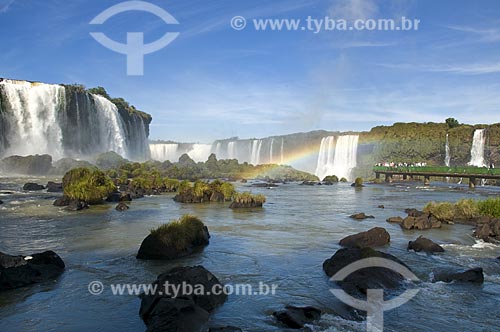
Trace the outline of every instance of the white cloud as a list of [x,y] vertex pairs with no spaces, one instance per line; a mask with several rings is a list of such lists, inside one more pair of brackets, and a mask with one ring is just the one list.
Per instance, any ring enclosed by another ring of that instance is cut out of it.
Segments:
[[379,11],[378,6],[375,1],[371,0],[337,0],[332,6],[329,11],[330,12],[330,16],[339,19],[353,20],[360,19],[367,19],[376,17]]
[[427,72],[446,73],[458,74],[467,75],[474,75],[491,74],[500,73],[500,63],[476,63],[474,64],[444,65],[427,65],[405,64],[378,64],[378,65],[386,68],[401,69],[414,70]]

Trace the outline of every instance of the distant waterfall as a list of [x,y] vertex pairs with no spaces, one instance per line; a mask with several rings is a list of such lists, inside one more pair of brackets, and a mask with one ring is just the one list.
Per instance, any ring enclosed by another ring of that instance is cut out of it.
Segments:
[[473,166],[482,167],[486,166],[485,161],[484,155],[485,151],[485,142],[486,138],[484,129],[479,129],[474,131],[473,142],[471,150],[471,159],[469,165]]
[[134,160],[145,160],[149,158],[149,150],[147,138],[148,125],[140,115],[119,111],[115,104],[103,97],[91,94],[72,88],[67,88],[61,85],[56,85],[7,80],[0,79],[0,158],[11,155],[50,154],[55,160],[65,157],[81,158],[92,157],[103,152],[114,151],[126,158]]
[[179,144],[173,143],[155,143],[151,144],[150,143],[151,159],[159,161],[169,161],[174,162],[178,161],[180,155],[178,152]]
[[322,180],[329,175],[335,175],[340,178],[344,177],[349,180],[351,180],[352,169],[356,167],[357,163],[356,159],[359,136],[357,135],[347,135],[343,136],[339,136],[335,145],[335,137],[329,136],[322,139],[319,152],[317,166],[315,174]]
[[282,137],[281,143],[280,160],[280,164],[283,165],[284,163],[284,140]]
[[274,138],[272,138],[270,143],[269,158],[269,164],[272,164],[273,162],[273,150]]
[[192,147],[187,153],[194,161],[199,162],[203,162],[207,161],[211,153],[212,145],[210,144],[193,144]]
[[445,166],[449,167],[450,165],[451,160],[451,156],[449,144],[449,136],[450,135],[446,134],[445,152],[445,158],[444,163],[445,161]]
[[237,159],[237,153],[236,146],[236,142],[229,142],[228,145],[228,158],[231,159]]
[[262,140],[253,140],[251,144],[251,156],[250,163],[254,165],[256,165],[260,164],[260,154],[262,146]]

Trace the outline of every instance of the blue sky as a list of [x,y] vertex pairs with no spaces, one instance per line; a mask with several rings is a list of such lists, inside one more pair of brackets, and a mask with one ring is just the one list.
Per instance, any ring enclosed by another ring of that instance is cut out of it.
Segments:
[[[54,83],[81,83],[88,87],[104,86],[112,96],[122,96],[140,109],[153,115],[150,138],[194,142],[210,142],[215,139],[236,136],[243,138],[260,137],[319,129],[334,130],[366,130],[376,125],[399,121],[440,122],[451,116],[467,123],[499,123],[500,97],[500,1],[405,0],[324,0],[316,1],[294,0],[150,0],[166,10],[180,22],[179,26],[168,25],[152,14],[134,11],[115,16],[101,26],[93,26],[88,23],[103,10],[122,1],[110,0],[0,0],[0,76]],[[397,18],[404,16],[421,20],[419,31],[322,31],[316,34],[309,31],[257,31],[250,25],[253,18],[305,19],[309,16],[316,18]],[[103,32],[116,41],[125,42],[127,32],[144,32],[146,42],[152,42],[169,31],[181,32],[179,37],[164,49],[145,57],[144,76],[126,76],[126,56],[107,50],[88,34],[95,31]],[[231,18],[240,14],[250,22],[246,29],[237,32],[230,27]]]

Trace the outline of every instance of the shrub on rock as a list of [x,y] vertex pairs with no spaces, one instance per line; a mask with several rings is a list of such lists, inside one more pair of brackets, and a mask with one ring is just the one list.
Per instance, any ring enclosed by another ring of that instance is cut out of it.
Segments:
[[116,190],[116,188],[112,180],[101,171],[97,169],[81,168],[73,169],[66,173],[63,178],[63,185],[64,195],[71,200],[78,200],[86,202],[90,204],[99,204],[105,198]]
[[209,240],[210,236],[207,228],[199,218],[191,215],[184,215],[179,219],[163,225],[151,231],[150,235],[145,238],[140,247],[137,257],[139,259],[174,259],[187,256],[194,252],[196,249],[200,249],[209,244]]
[[233,198],[233,201],[230,206],[231,209],[240,208],[251,208],[262,207],[266,200],[265,196],[260,194],[258,195],[254,195],[248,192],[244,192],[242,193],[236,193]]

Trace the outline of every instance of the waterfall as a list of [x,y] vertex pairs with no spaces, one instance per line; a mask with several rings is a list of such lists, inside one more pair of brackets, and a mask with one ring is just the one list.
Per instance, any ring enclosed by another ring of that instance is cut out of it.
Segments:
[[223,159],[222,156],[222,144],[219,142],[217,142],[216,145],[215,154],[218,160],[219,159]]
[[229,142],[228,145],[228,159],[237,159],[236,146],[236,142]]
[[335,175],[340,178],[344,177],[349,180],[353,180],[351,178],[352,169],[356,167],[357,163],[356,159],[359,136],[357,135],[346,135],[344,136],[339,136],[335,146],[335,137],[329,136],[322,139],[319,152],[317,166],[315,174],[322,180],[329,175]]
[[251,156],[250,163],[254,165],[256,165],[260,164],[260,154],[262,146],[262,140],[253,140],[251,143]]
[[274,138],[272,138],[270,144],[269,160],[269,164],[272,164],[273,162],[273,150]]
[[163,162],[164,161],[177,162],[180,156],[178,152],[179,144],[173,143],[150,143],[151,159]]
[[281,144],[280,159],[280,164],[283,165],[284,163],[284,140],[282,137]]
[[62,142],[62,130],[59,121],[59,113],[65,109],[65,98],[64,87],[56,85],[34,84],[28,82],[12,81],[0,81],[0,88],[6,100],[2,105],[2,112],[0,116],[4,124],[2,125],[3,147],[0,145],[0,155],[25,155],[49,153],[56,159],[61,158],[64,154]]
[[98,122],[100,129],[100,136],[107,144],[107,150],[116,152],[126,158],[129,158],[128,151],[126,151],[125,142],[124,125],[119,115],[116,105],[115,105],[107,99],[101,96],[96,95],[92,95],[96,104],[97,108],[102,110],[102,120]]
[[471,150],[471,159],[468,164],[472,166],[482,167],[486,166],[485,161],[484,155],[485,149],[485,139],[486,141],[485,133],[485,129],[479,129],[474,132],[472,147]]
[[446,134],[445,155],[445,166],[449,167],[450,166],[451,158],[449,143],[449,136],[450,135]]
[[104,97],[90,94],[79,88],[57,85],[0,79],[0,157],[16,155],[50,154],[55,160],[66,157],[92,159],[95,155],[103,152],[114,151],[126,158],[134,160],[146,160],[149,156],[149,148],[147,140],[149,122],[145,122],[141,115],[124,110],[120,111],[114,104]]

